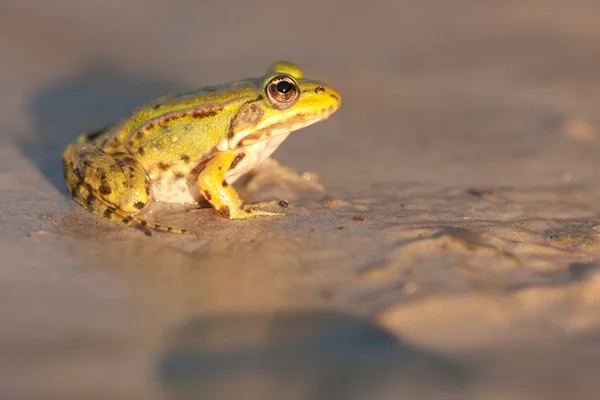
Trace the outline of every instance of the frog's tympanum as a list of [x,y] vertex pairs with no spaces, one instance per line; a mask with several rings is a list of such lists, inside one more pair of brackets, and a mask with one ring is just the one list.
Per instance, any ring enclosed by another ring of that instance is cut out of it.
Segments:
[[244,203],[231,185],[238,179],[271,155],[291,132],[325,119],[337,110],[341,102],[339,94],[331,87],[321,82],[305,79],[297,66],[287,62],[277,62],[271,66],[264,77],[248,79],[171,96],[161,97],[142,106],[129,116],[113,126],[99,131],[82,135],[66,148],[63,157],[63,168],[67,185],[75,201],[95,214],[112,222],[138,227],[148,234],[148,228],[163,231],[184,233],[184,230],[152,223],[143,218],[141,213],[150,201],[185,203],[197,203],[205,199],[211,204],[217,215],[231,219],[237,219],[281,214],[262,210]]

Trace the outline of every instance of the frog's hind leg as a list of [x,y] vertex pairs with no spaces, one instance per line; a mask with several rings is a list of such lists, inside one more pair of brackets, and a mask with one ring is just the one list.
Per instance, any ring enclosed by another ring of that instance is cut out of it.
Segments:
[[150,235],[150,229],[167,232],[178,233],[187,233],[186,230],[165,226],[149,222],[138,215],[148,202],[150,193],[149,179],[143,169],[130,157],[126,154],[109,155],[93,145],[85,143],[73,143],[67,147],[63,155],[63,168],[67,185],[75,201],[96,215],[115,223],[135,227],[143,231],[146,235]]

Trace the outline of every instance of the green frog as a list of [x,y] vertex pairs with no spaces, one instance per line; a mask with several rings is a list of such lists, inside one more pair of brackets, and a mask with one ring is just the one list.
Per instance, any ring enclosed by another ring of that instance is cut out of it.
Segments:
[[67,185],[75,201],[96,215],[113,222],[135,227],[150,235],[150,229],[184,234],[185,230],[153,223],[143,218],[143,212],[150,201],[197,204],[204,200],[208,201],[218,216],[234,219],[279,215],[245,203],[232,186],[235,181],[268,158],[291,132],[326,119],[338,109],[341,103],[341,96],[328,84],[304,78],[301,69],[290,62],[277,62],[271,65],[264,77],[248,79],[174,95],[160,97],[140,107],[129,116],[113,126],[96,132],[83,134],[67,147],[63,155],[62,164]]

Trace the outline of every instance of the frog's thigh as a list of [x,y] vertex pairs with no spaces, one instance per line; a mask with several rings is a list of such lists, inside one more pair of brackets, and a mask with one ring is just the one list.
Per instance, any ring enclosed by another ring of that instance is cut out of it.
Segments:
[[125,214],[134,214],[143,209],[149,198],[149,180],[142,167],[127,154],[108,155],[98,148],[88,144],[70,144],[63,156],[63,166],[67,183],[75,200],[86,208],[98,215],[111,220],[112,213]]
[[226,182],[225,175],[229,170],[233,164],[235,165],[236,154],[227,152],[220,152],[208,162],[198,177],[198,188],[207,201],[209,201],[214,208],[216,213],[221,216],[232,219],[248,218],[260,215],[281,215],[278,213],[274,213],[258,210],[244,204],[235,189]]

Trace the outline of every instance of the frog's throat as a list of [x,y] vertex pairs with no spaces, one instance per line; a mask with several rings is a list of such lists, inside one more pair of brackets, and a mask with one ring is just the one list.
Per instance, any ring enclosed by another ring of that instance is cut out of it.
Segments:
[[263,141],[267,141],[276,136],[285,135],[313,124],[326,118],[320,116],[315,118],[302,121],[302,122],[287,126],[277,127],[272,126],[257,130],[253,129],[249,129],[238,132],[233,138],[222,138],[217,145],[217,149],[220,151],[224,151],[236,149],[243,140],[250,136],[258,136],[254,143]]

